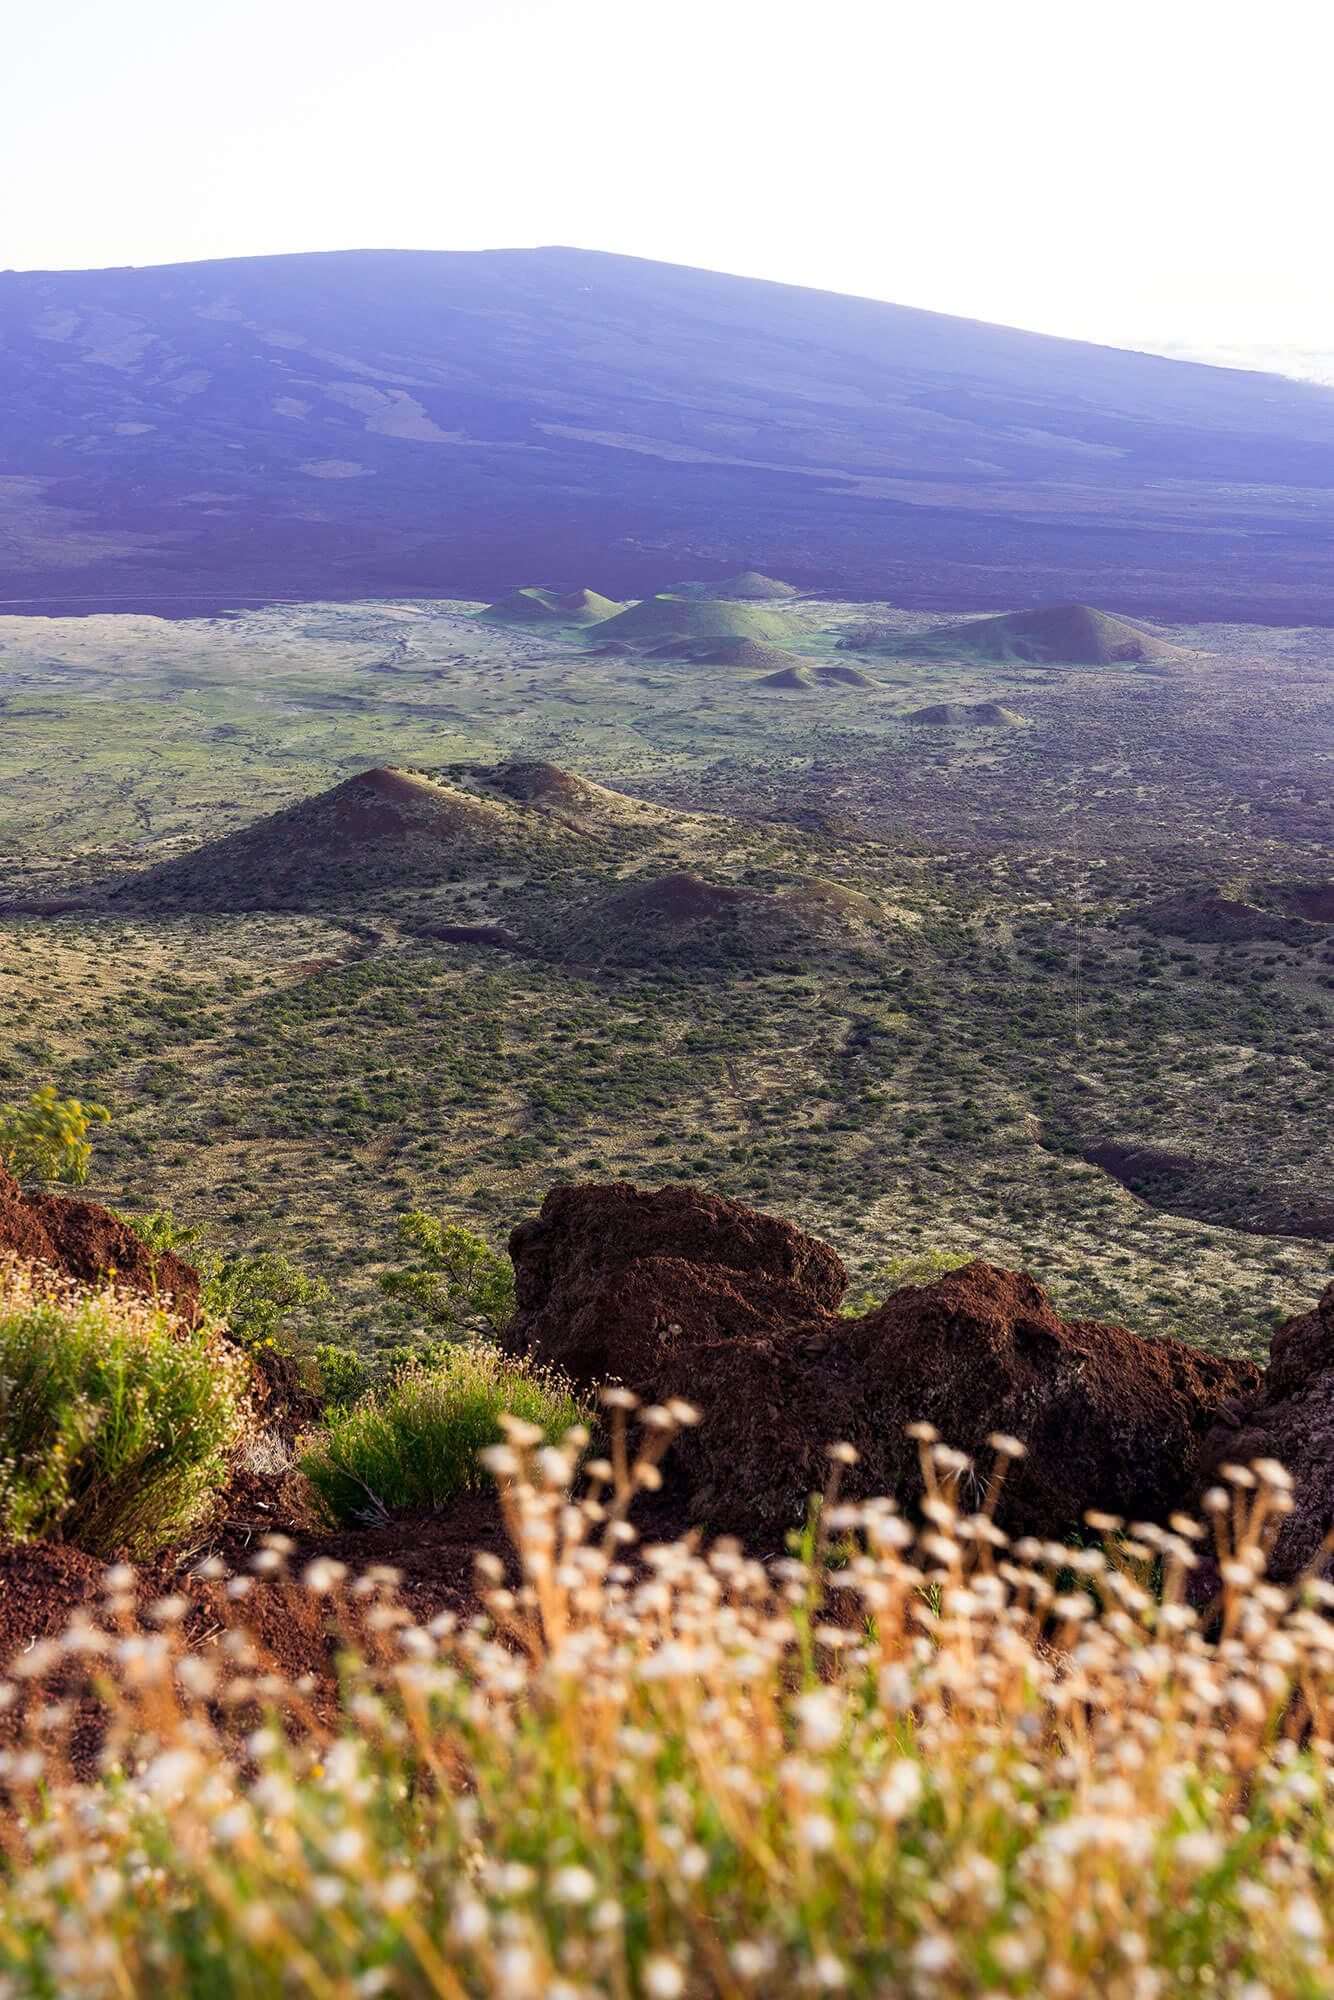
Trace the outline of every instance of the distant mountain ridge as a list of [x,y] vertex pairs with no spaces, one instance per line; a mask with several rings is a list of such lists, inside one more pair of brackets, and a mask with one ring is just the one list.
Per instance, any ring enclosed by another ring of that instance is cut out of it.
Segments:
[[502,596],[538,577],[561,593],[587,586],[616,599],[649,594],[683,576],[713,582],[753,568],[809,588],[948,611],[1087,599],[1133,614],[1334,623],[1334,389],[1098,347],[870,301],[595,252],[553,248],[475,253],[351,251],[109,271],[0,273],[0,610],[207,610],[283,597]]

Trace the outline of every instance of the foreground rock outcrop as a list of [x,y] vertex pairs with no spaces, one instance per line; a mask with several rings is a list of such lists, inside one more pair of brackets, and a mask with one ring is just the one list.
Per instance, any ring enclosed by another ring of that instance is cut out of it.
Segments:
[[7,1255],[47,1266],[65,1276],[84,1283],[96,1283],[113,1274],[118,1284],[165,1300],[183,1317],[192,1321],[199,1311],[200,1281],[196,1270],[172,1252],[151,1252],[129,1228],[102,1205],[79,1198],[25,1190],[0,1167],[0,1259]]
[[647,1398],[686,1397],[702,1410],[704,1423],[680,1441],[673,1456],[694,1511],[716,1525],[781,1525],[800,1518],[808,1493],[825,1482],[828,1443],[845,1439],[860,1451],[854,1490],[911,1494],[917,1483],[917,1447],[904,1435],[907,1424],[923,1419],[986,1467],[990,1433],[1011,1432],[1029,1448],[1007,1480],[1000,1519],[1011,1531],[1061,1535],[1092,1506],[1138,1518],[1163,1516],[1189,1491],[1203,1435],[1260,1382],[1255,1366],[1140,1337],[1121,1327],[1062,1320],[1033,1279],[977,1261],[927,1286],[906,1288],[860,1319],[838,1313],[847,1273],[831,1248],[786,1223],[685,1186],[646,1191],[616,1184],[555,1188],[536,1217],[511,1233],[518,1303],[509,1344],[587,1384],[620,1381]]
[[1332,1283],[1312,1310],[1287,1320],[1273,1335],[1269,1365],[1258,1388],[1242,1406],[1234,1423],[1215,1426],[1202,1443],[1198,1473],[1200,1489],[1218,1478],[1224,1464],[1245,1465],[1262,1458],[1277,1460],[1293,1479],[1293,1510],[1284,1520],[1270,1556],[1269,1573],[1276,1580],[1290,1580],[1311,1566],[1328,1574],[1329,1557],[1319,1560],[1322,1540],[1334,1524],[1334,1287]]

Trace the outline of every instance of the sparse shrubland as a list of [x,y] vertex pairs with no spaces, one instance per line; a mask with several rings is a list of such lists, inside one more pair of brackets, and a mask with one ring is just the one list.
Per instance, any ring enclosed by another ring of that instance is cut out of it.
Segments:
[[[7,659],[61,682],[60,714],[15,683],[4,746],[14,889],[38,897],[133,865],[192,861],[208,900],[219,884],[207,844],[276,807],[313,828],[360,764],[440,774],[441,845],[407,839],[398,867],[324,887],[314,910],[303,844],[288,909],[249,917],[164,902],[0,921],[0,987],[14,1024],[0,1060],[7,1098],[50,1074],[116,1112],[96,1161],[97,1191],[118,1207],[171,1202],[233,1256],[288,1249],[336,1290],[327,1336],[373,1355],[389,1320],[377,1280],[396,1215],[447,1198],[452,1220],[493,1240],[553,1179],[591,1175],[693,1181],[788,1211],[834,1240],[860,1273],[927,1242],[1032,1269],[1067,1310],[1260,1357],[1277,1312],[1295,1311],[1329,1256],[1309,1217],[1328,1198],[1316,1166],[1328,1144],[1331,942],[1326,919],[1284,924],[1296,942],[1158,936],[1138,917],[1222,887],[1323,879],[1328,867],[1328,783],[1310,748],[1327,733],[1330,647],[1320,634],[1171,634],[1208,668],[882,658],[875,685],[777,702],[752,691],[744,666],[597,658],[436,605],[414,609],[412,651],[388,674],[356,647],[393,636],[379,609],[304,606],[217,624],[77,635],[77,661],[54,660],[46,624],[10,621]],[[821,921],[790,936],[706,923],[665,950],[653,934],[599,935],[601,916],[634,885],[679,873],[764,892],[818,879],[891,914],[887,930]],[[981,740],[907,726],[923,704],[982,701],[1012,705],[1028,726]],[[892,607],[824,606],[800,643],[815,672],[867,616],[901,639],[922,623]],[[1191,1167],[1128,1191],[1085,1155],[1104,1147],[1179,1151]],[[230,848],[241,899],[264,903],[277,857],[265,833]],[[563,780],[560,800],[487,781],[499,751]],[[195,707],[172,699],[183,659],[191,662]],[[568,951],[576,928],[600,947],[586,962]]]
[[[628,1561],[620,1523],[636,1485],[649,1487],[677,1412],[653,1412],[643,1465],[592,1461],[583,1500],[566,1498],[585,1433],[552,1452],[537,1425],[516,1424],[491,1456],[522,1575],[515,1589],[492,1558],[482,1570],[489,1619],[413,1623],[383,1576],[363,1586],[323,1558],[305,1570],[304,1586],[361,1645],[332,1716],[226,1636],[187,1655],[173,1637],[181,1601],[159,1605],[144,1636],[129,1630],[122,1576],[109,1576],[104,1638],[88,1627],[18,1663],[8,1700],[20,1709],[35,1677],[88,1660],[112,1707],[102,1780],[70,1781],[59,1719],[36,1709],[0,1760],[10,1811],[0,1903],[0,1971],[12,1996],[78,1991],[90,2000],[152,1990],[263,2000],[282,1995],[753,2000],[786,1993],[1143,2000],[1207,1991],[1223,2000],[1318,2000],[1334,1983],[1334,1639],[1323,1585],[1293,1597],[1263,1584],[1264,1547],[1287,1494],[1275,1467],[1208,1501],[1223,1560],[1216,1611],[1197,1613],[1186,1590],[1212,1540],[1184,1521],[1151,1533],[1095,1521],[1088,1546],[1005,1545],[986,1517],[959,1511],[960,1456],[923,1441],[931,1499],[919,1534],[886,1502],[828,1506],[785,1564],[768,1571],[731,1544],[650,1546]],[[282,1543],[261,1553],[252,1593],[281,1591]]]
[[580,1417],[579,1401],[565,1383],[483,1346],[439,1347],[432,1359],[412,1361],[352,1403],[327,1410],[323,1430],[309,1442],[300,1464],[326,1514],[336,1523],[345,1524],[440,1507],[486,1482],[478,1454],[498,1442],[501,1413],[508,1412],[556,1440]]
[[112,1289],[90,1290],[61,1284],[48,1273],[12,1264],[0,1266],[0,1529],[12,1537],[52,1536],[96,1553],[146,1557],[178,1539],[204,1516],[225,1478],[229,1453],[241,1435],[247,1372],[245,1359],[209,1326],[186,1327],[151,1301]]

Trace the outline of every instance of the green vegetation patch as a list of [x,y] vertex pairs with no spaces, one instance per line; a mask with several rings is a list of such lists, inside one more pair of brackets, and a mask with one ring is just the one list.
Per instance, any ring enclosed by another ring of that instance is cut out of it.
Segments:
[[597,623],[612,617],[624,609],[621,604],[587,588],[561,593],[537,587],[524,587],[488,606],[479,616],[482,621],[505,624],[566,626]]
[[323,1431],[306,1451],[300,1464],[327,1515],[336,1523],[350,1525],[373,1518],[440,1508],[488,1479],[477,1454],[500,1440],[502,1413],[534,1426],[553,1442],[582,1421],[585,1414],[569,1385],[480,1346],[457,1346],[432,1364],[410,1364],[384,1388],[370,1392],[348,1408],[330,1410]]
[[[1305,1236],[1329,1145],[1334,940],[1327,927],[1328,776],[1311,748],[1328,734],[1331,647],[1325,634],[1209,628],[1170,636],[1209,655],[1208,675],[911,657],[913,615],[890,605],[825,605],[798,643],[816,681],[865,633],[909,643],[909,656],[875,666],[876,689],[776,694],[757,679],[795,656],[760,641],[684,639],[607,657],[476,620],[476,605],[284,606],[227,620],[2,620],[6,679],[0,782],[10,912],[0,924],[0,1096],[18,1106],[45,1082],[113,1109],[90,1191],[119,1209],[172,1208],[229,1262],[284,1255],[329,1283],[332,1304],[285,1320],[281,1338],[360,1351],[338,1376],[346,1400],[423,1330],[379,1284],[404,1210],[444,1214],[495,1244],[560,1180],[690,1181],[787,1216],[835,1243],[858,1282],[927,1244],[1035,1273],[1067,1312],[1263,1357],[1272,1328],[1327,1284],[1331,1243]],[[908,727],[909,711],[994,700],[1024,717],[1023,728]],[[1112,1150],[1187,1159],[1190,1175],[1129,1192],[1100,1164]],[[65,901],[138,865],[163,895],[82,911]],[[1167,902],[1206,917],[1187,937],[1144,927]],[[335,779],[366,795],[328,824]],[[421,793],[454,823],[426,838]],[[722,611],[799,617],[785,606],[730,604]]]
[[1011,662],[1086,664],[1145,664],[1189,657],[1183,649],[1167,644],[1138,624],[1086,605],[1073,604],[1047,607],[961,623],[881,641],[872,648],[892,656]]
[[799,593],[794,585],[753,570],[747,570],[730,575],[716,582],[692,581],[670,585],[665,595],[696,599],[713,599],[749,601],[779,601],[796,597]]
[[225,1479],[229,1454],[241,1436],[248,1368],[243,1356],[210,1327],[186,1328],[156,1305],[128,1294],[59,1286],[13,1266],[0,1279],[0,1529],[14,1538],[56,1537],[100,1555],[146,1558],[175,1540],[206,1515]]

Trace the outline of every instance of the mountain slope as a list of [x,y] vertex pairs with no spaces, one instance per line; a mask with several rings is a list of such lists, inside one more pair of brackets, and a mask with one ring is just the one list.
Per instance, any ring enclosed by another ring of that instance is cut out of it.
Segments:
[[523,587],[486,608],[480,615],[488,622],[543,625],[558,627],[598,623],[624,610],[624,606],[585,587],[561,594],[537,587]]
[[538,575],[565,591],[594,578],[609,595],[642,596],[681,576],[722,578],[753,567],[803,586],[959,610],[1087,598],[1131,612],[1334,620],[1334,390],[1053,339],[878,303],[598,253],[547,249],[474,253],[354,252],[233,260],[168,268],[0,274],[0,596],[17,609],[204,609],[281,597],[453,594],[498,597]]
[[776,641],[791,636],[791,622],[780,612],[743,602],[691,599],[663,595],[646,598],[602,623],[593,640],[624,640],[636,646],[651,647],[680,642]]

